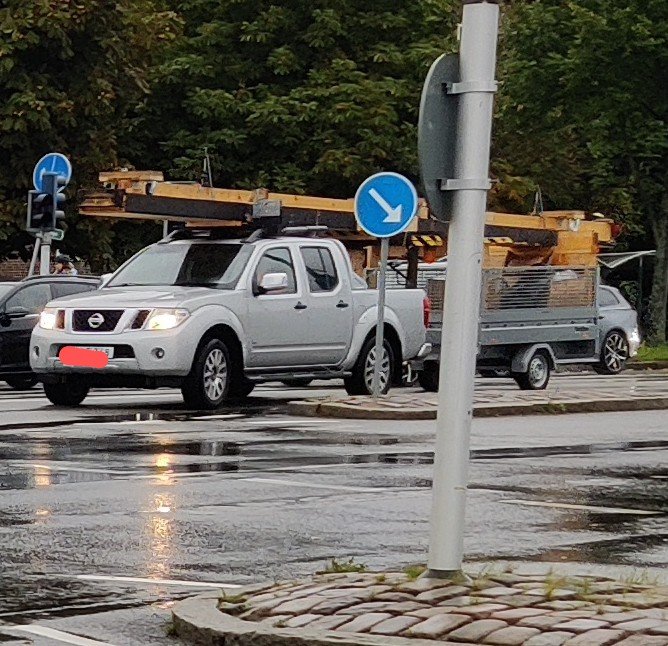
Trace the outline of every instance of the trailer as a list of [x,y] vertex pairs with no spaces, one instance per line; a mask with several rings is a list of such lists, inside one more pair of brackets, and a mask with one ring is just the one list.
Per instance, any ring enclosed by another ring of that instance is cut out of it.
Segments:
[[[559,366],[570,364],[599,364],[601,354],[601,317],[598,310],[597,295],[599,284],[599,272],[596,267],[549,266],[492,268],[484,270],[481,294],[481,310],[479,330],[478,372],[484,376],[503,374],[511,376],[522,390],[541,390],[547,386],[552,371]],[[426,287],[431,304],[431,319],[426,340],[432,344],[432,351],[422,364],[413,367],[419,371],[418,382],[428,391],[438,391],[440,350],[441,344],[445,278],[430,278]]]

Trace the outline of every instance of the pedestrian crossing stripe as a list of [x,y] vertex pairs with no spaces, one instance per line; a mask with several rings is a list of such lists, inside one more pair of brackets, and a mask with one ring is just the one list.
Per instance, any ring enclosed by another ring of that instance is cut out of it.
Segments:
[[419,247],[439,247],[444,245],[443,237],[436,235],[410,235],[410,246]]

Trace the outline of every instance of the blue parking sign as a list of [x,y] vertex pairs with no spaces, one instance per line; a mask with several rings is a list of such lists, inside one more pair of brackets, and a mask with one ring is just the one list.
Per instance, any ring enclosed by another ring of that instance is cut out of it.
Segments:
[[400,233],[407,229],[417,212],[418,206],[418,198],[416,190],[412,183],[402,175],[392,172],[381,172],[367,178],[360,186],[355,195],[355,214],[360,228],[370,235],[379,238],[391,237]]
[[[33,183],[36,190],[42,193],[43,189],[43,177],[44,173],[55,173],[64,178],[66,185],[70,181],[72,174],[72,167],[68,158],[64,154],[54,152],[45,155],[36,163],[33,173]],[[60,190],[64,190],[64,186]]]

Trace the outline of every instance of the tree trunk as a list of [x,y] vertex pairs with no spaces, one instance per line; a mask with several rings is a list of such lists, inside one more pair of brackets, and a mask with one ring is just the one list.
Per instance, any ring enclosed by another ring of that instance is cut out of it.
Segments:
[[650,338],[651,344],[666,343],[666,335],[668,296],[668,190],[663,197],[660,210],[652,224],[656,247],[656,255],[652,288],[650,310],[652,332]]

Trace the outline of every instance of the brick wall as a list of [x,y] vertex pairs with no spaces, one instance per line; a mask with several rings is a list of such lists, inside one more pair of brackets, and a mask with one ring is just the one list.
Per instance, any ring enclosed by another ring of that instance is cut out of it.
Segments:
[[[19,281],[27,277],[30,264],[30,261],[24,261],[19,258],[11,258],[0,262],[0,281]],[[85,263],[74,263],[80,275],[91,275],[90,267]],[[39,274],[39,261],[36,266],[35,272]],[[53,265],[50,270],[53,271]]]

